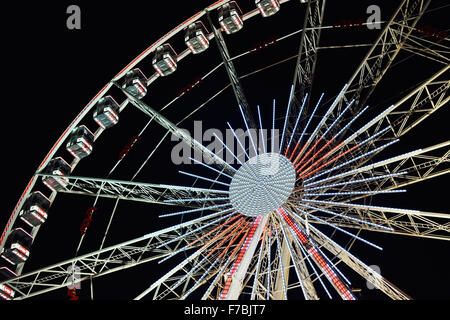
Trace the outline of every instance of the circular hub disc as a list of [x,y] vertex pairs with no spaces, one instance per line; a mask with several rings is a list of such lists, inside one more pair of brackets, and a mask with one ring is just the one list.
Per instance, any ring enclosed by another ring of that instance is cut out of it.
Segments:
[[266,153],[254,157],[250,159],[240,167],[233,177],[229,190],[231,203],[236,211],[244,215],[251,216],[266,215],[284,204],[294,189],[296,174],[293,164],[287,158],[280,154],[274,153]]

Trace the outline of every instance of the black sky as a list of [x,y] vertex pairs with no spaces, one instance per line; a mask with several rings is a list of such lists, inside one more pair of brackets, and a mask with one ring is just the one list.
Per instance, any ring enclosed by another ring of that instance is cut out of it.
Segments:
[[[0,215],[0,224],[2,228],[26,185],[42,160],[69,123],[98,91],[131,60],[165,33],[213,1],[197,1],[169,2],[162,1],[100,2],[59,1],[55,4],[12,5],[7,14],[14,18],[3,31],[7,86],[3,93],[11,98],[3,101],[4,119],[2,129],[4,184]],[[447,289],[450,284],[448,251],[450,244],[444,241],[364,233],[366,237],[384,248],[383,254],[359,244],[354,247],[355,254],[366,263],[379,265],[384,276],[417,300],[449,298]],[[72,257],[79,238],[79,226],[93,199],[63,195],[57,198],[49,213],[49,219],[38,236],[24,271],[28,271]],[[128,106],[118,126],[106,133],[98,141],[91,159],[85,159],[75,171],[76,175],[105,176],[128,141],[140,131],[147,120]],[[304,10],[297,4],[282,5],[279,15],[265,20],[260,17],[252,18],[240,33],[225,37],[231,53],[235,55],[251,48],[258,42],[302,28]],[[388,72],[369,102],[379,111],[398,100],[403,91],[432,75],[441,66],[423,59],[411,58],[393,68]],[[329,100],[336,94],[358,65],[367,50],[363,49],[339,49],[320,52],[314,88],[314,99],[323,91]],[[179,90],[220,62],[220,57],[213,41],[209,50],[202,57],[191,57],[182,61],[177,72],[172,76],[156,81],[145,101],[158,109],[173,98]],[[256,115],[256,103],[266,107],[265,119],[269,120],[272,98],[285,105],[293,75],[293,61],[243,80],[244,90]],[[448,175],[416,185],[409,186],[407,195],[372,198],[372,204],[448,213]],[[123,203],[119,205],[120,228],[113,229],[109,245],[136,237],[158,228],[158,212],[168,212],[166,207]],[[143,265],[118,277],[107,276],[98,280],[98,296],[104,299],[116,297],[130,300],[162,272],[156,265]],[[449,138],[448,121],[450,114],[447,107],[430,117],[402,140],[397,149],[387,151],[386,157],[445,141]],[[368,17],[364,9],[372,3],[380,6],[383,20],[388,20],[399,1],[364,1],[329,2],[325,14],[325,25],[332,25],[342,19],[355,20]],[[225,128],[226,121],[242,126],[231,90],[229,89],[202,112],[196,115],[192,120],[204,120],[204,127]],[[255,53],[235,64],[240,75],[295,54],[299,36]],[[177,174],[174,167],[168,164],[172,144],[167,144],[136,180],[152,182],[190,184],[192,180]],[[211,83],[205,81],[167,111],[166,115],[178,122],[186,113],[182,110],[205,100],[227,83],[225,71],[221,70],[211,78]],[[154,126],[154,131],[145,134],[124,163],[114,174],[114,178],[128,180],[163,132]],[[323,32],[322,45],[372,43],[380,31],[355,29]],[[89,232],[83,252],[88,252],[98,247],[113,201],[99,203],[99,214]],[[66,7],[71,4],[79,4],[82,12],[82,30],[67,30],[66,25]],[[424,17],[420,25],[429,25],[441,30],[448,29],[448,7],[445,12],[436,11]],[[362,296],[369,299],[384,299],[383,295],[365,289]],[[66,299],[66,291],[61,289],[46,296],[55,299]],[[182,37],[170,41],[177,52],[182,52]],[[253,1],[239,1],[245,13],[253,7]],[[142,68],[149,76],[152,70],[149,59]],[[355,286],[365,288],[364,282],[355,275]],[[88,298],[87,284],[79,293],[82,298]],[[98,127],[88,118],[87,125],[93,131]],[[431,7],[439,7],[447,1],[434,1]],[[71,160],[71,156],[63,150],[60,155]]]

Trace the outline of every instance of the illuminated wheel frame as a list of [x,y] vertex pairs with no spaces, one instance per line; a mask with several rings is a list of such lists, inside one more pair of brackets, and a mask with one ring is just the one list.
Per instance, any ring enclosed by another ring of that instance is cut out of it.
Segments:
[[[413,90],[397,103],[389,107],[349,134],[348,130],[354,121],[367,109],[363,104],[371,94],[364,91],[367,85],[375,87],[385,72],[363,73],[375,65],[383,71],[391,65],[376,65],[377,48],[388,46],[396,53],[412,34],[415,25],[429,5],[429,1],[402,1],[392,20],[388,22],[349,82],[326,108],[318,100],[314,108],[309,108],[308,92],[314,71],[305,67],[315,66],[316,55],[297,60],[295,77],[283,123],[277,125],[282,131],[279,154],[272,148],[270,152],[282,164],[274,173],[263,176],[260,167],[252,165],[251,159],[235,168],[183,133],[159,111],[153,109],[124,90],[125,99],[120,105],[121,112],[130,102],[167,130],[215,161],[214,167],[202,164],[217,173],[206,178],[189,172],[192,177],[214,182],[210,189],[187,186],[176,186],[66,175],[67,189],[61,192],[93,195],[153,203],[186,205],[186,210],[164,214],[160,218],[183,215],[183,222],[123,243],[92,252],[61,263],[2,282],[2,287],[14,292],[14,299],[23,299],[67,286],[68,277],[73,276],[66,267],[76,265],[81,271],[78,282],[158,259],[163,262],[176,256],[183,256],[183,260],[135,298],[140,299],[151,293],[154,299],[183,299],[200,290],[202,299],[236,299],[247,294],[253,299],[287,299],[295,290],[305,299],[319,299],[316,288],[320,285],[330,298],[356,299],[348,279],[337,265],[343,263],[392,299],[410,299],[407,295],[339,244],[319,229],[325,225],[377,249],[381,247],[359,236],[359,230],[450,240],[447,214],[362,204],[355,201],[377,194],[402,192],[401,187],[450,172],[448,163],[450,141],[369,164],[370,159],[448,102],[448,64]],[[198,20],[228,1],[224,0],[215,3],[184,22],[149,47],[121,71],[87,104],[54,145],[25,189],[2,235],[1,249],[9,235],[23,204],[46,166],[55,156],[70,134],[103,96],[129,71],[136,67],[151,53],[190,24]],[[305,29],[301,33],[301,53],[317,50],[322,21],[325,0],[306,3]],[[246,126],[256,127],[237,80],[231,82]],[[236,72],[218,30],[213,30],[207,38],[216,40],[229,75]],[[259,8],[243,15],[243,22],[260,14]],[[402,35],[404,40],[393,44],[389,39],[393,34]],[[315,112],[325,111],[318,124],[312,121]],[[178,63],[191,53],[187,49],[177,56]],[[147,81],[147,87],[160,76],[156,71]],[[258,157],[269,152],[269,145],[265,151],[254,150]],[[95,140],[103,133],[104,128],[97,128]],[[421,114],[420,118],[408,121],[413,113]],[[435,107],[431,110],[422,107],[428,102]],[[189,214],[206,214],[186,220]],[[219,182],[219,178],[231,178],[231,182]],[[79,161],[75,158],[71,164],[72,171]],[[381,52],[392,61],[396,56]],[[54,202],[57,192],[53,192],[49,201]],[[33,228],[32,236],[36,236],[39,228]],[[250,177],[263,181],[257,185]],[[258,107],[259,125],[263,126]],[[354,102],[355,91],[360,102]],[[128,259],[127,263],[113,264]],[[16,272],[21,273],[23,265]]]

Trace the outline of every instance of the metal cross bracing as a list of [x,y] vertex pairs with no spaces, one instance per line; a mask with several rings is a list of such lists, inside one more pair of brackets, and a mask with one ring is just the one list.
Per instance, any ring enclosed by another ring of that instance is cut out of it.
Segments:
[[[411,33],[404,44],[402,50],[410,52],[414,55],[418,55],[422,57],[426,58],[430,60],[447,66],[450,62],[450,50],[449,43],[450,39],[446,38],[441,38],[437,41],[433,39],[434,41],[422,36],[416,35],[413,33]],[[412,30],[418,31],[416,27]]]
[[[356,99],[353,109],[353,114],[356,114],[364,105],[375,88],[410,35],[413,29],[430,2],[418,1],[413,2],[407,1],[403,1],[358,68],[350,79],[349,84],[356,80],[359,84],[355,85],[357,89],[348,89],[344,94],[336,111],[340,113],[343,102],[347,102],[351,99]],[[405,125],[406,121],[410,118],[412,113],[420,114],[420,121],[424,119],[436,110],[446,102],[445,98],[442,103],[438,103],[436,108],[429,108],[425,113],[413,104],[408,110],[408,113],[397,113],[392,110],[391,117],[397,117],[397,121],[389,121],[392,131],[399,129],[393,127],[400,125],[400,127],[404,134],[419,122],[411,123],[409,129]],[[441,72],[440,71],[403,100],[396,104],[395,109],[402,104],[411,96],[416,94],[420,95],[424,87],[431,84]],[[349,152],[345,159],[357,157],[357,152],[350,150],[346,145],[343,152]],[[373,147],[376,140],[374,139],[361,148],[362,153],[366,152],[371,147]],[[436,95],[434,92],[420,102],[424,105],[431,101]],[[358,142],[370,136],[369,132],[365,132],[361,137],[356,140]],[[375,131],[379,130],[382,123],[386,117],[382,118],[375,128]],[[362,159],[361,163],[370,160],[373,156]],[[436,93],[441,94],[442,85]]]
[[[364,181],[371,191],[395,189],[444,174],[449,173],[450,169],[449,159],[450,147],[450,140],[436,145],[418,149],[388,158],[377,162],[339,173],[335,172],[338,167],[327,169],[329,173],[334,172],[326,177],[327,172],[323,172],[305,181],[304,187],[308,190],[321,189],[321,193],[329,189],[325,186],[338,187],[333,184],[343,181],[349,181],[349,176],[354,178],[356,174],[369,174],[369,176],[363,176]],[[402,172],[402,175],[396,176],[390,176],[385,179],[374,179],[368,182],[367,178],[390,174]]]
[[[396,57],[422,15],[432,0],[403,0],[370,49],[347,83],[348,85],[343,91],[341,96],[339,97],[337,106],[330,115],[335,119],[342,112],[343,106],[353,100],[355,101],[349,110],[350,116],[355,116],[362,110],[375,88],[387,71]],[[369,133],[364,133],[355,141],[359,142],[369,137]],[[349,150],[349,154],[346,158],[356,155],[348,147],[344,147],[344,151]]]
[[315,241],[333,255],[359,274],[365,279],[374,285],[378,289],[394,300],[409,300],[411,298],[391,283],[352,254],[340,246],[334,241],[320,231],[315,227],[311,225],[310,227],[311,235]]
[[[348,158],[355,158],[361,153],[366,153],[368,150],[376,148],[376,144],[389,142],[399,138],[408,132],[428,117],[448,103],[450,99],[449,93],[450,81],[450,66],[447,65],[440,70],[401,99],[395,104],[392,110],[383,117],[379,119],[378,123],[367,132],[368,137],[380,133],[376,138],[371,140],[364,146],[355,151],[350,152]],[[360,166],[374,157],[382,150],[380,150],[354,163],[358,166]],[[384,128],[390,128],[387,131],[381,132]]]
[[[450,65],[446,65],[436,73],[396,103],[394,109],[378,122],[374,129],[370,134],[375,134],[385,127],[389,125],[389,130],[381,134],[377,140],[394,140],[404,135],[428,117],[448,103],[450,99]],[[374,146],[374,139],[368,143],[366,149]]]
[[[450,225],[449,218],[437,218],[403,213],[392,213],[388,211],[372,211],[362,208],[342,208],[342,211],[333,207],[334,212],[339,213],[346,217],[338,216],[323,215],[319,212],[315,213],[319,218],[340,227],[352,228],[360,230],[365,230],[373,232],[380,232],[404,236],[414,236],[423,238],[427,238],[439,240],[450,240]],[[390,227],[395,231],[374,228],[364,223],[355,222],[352,218],[364,219],[373,223]],[[440,221],[447,221],[445,224]],[[314,222],[314,224],[322,224],[320,223]]]
[[[180,32],[190,24],[200,19],[205,14],[206,10],[215,10],[230,0],[219,0],[210,5],[204,10],[200,11],[171,30],[149,46],[127,65],[108,83],[97,93],[81,111],[77,116],[70,124],[59,138],[39,166],[38,171],[46,166],[63,144],[72,131],[91,110],[95,105],[113,86],[114,81],[118,81],[129,71],[150,55],[159,46],[163,44]],[[6,239],[9,235],[14,225],[23,204],[36,182],[36,176],[33,176],[24,191],[14,209],[0,238],[0,250],[3,249]],[[147,85],[151,84],[160,75],[156,72],[149,77]],[[187,49],[177,57],[178,61],[188,56],[191,51]],[[101,127],[95,133],[96,138],[104,131]],[[75,159],[72,163],[72,169],[74,169],[79,160]],[[33,229],[33,235],[37,234],[39,227]],[[127,105],[128,99],[121,106],[121,110]],[[57,194],[52,193],[52,199]],[[283,0],[280,2],[286,2],[290,0]],[[255,16],[250,14],[248,17]]]
[[[211,241],[208,242],[198,250],[190,255],[180,264],[170,270],[162,277],[153,283],[143,292],[136,297],[136,299],[141,299],[153,292],[152,299],[166,299],[171,298],[184,299],[194,290],[203,284],[214,275],[216,277],[203,295],[204,299],[212,293],[213,289],[222,289],[222,286],[217,282],[220,282],[224,272],[229,270],[231,264],[235,258],[245,239],[248,231],[243,233],[250,223],[247,219],[243,218],[235,222],[239,226],[233,230],[233,224],[221,232],[213,235]],[[185,283],[184,288],[180,288],[181,282],[189,278],[193,279],[193,285],[188,287]],[[181,269],[190,261],[193,261],[198,258],[197,262],[189,264],[193,267],[186,270]],[[227,257],[227,249],[233,250]],[[205,263],[207,266],[209,262],[209,267],[204,266]]]
[[417,23],[431,2],[431,0],[403,0],[385,27],[347,83],[349,85],[338,105],[336,111],[339,115],[342,109],[343,103],[347,103],[353,99],[356,101],[350,109],[351,114],[355,115],[364,107],[369,97],[378,83],[387,71],[396,57]]
[[289,230],[289,228],[285,222],[280,220],[280,224],[281,233],[284,243],[287,247],[290,254],[290,259],[293,266],[302,291],[305,299],[308,300],[318,300],[319,298],[316,291],[312,281],[311,282],[310,274],[307,267],[305,259],[303,257],[303,253],[298,248],[298,243],[294,240],[295,236]]
[[234,173],[235,169],[222,159],[205,147],[199,142],[192,137],[187,133],[179,128],[169,120],[160,113],[152,108],[142,101],[129,94],[124,88],[120,88],[125,94],[132,103],[135,106],[144,113],[153,119],[163,127],[169,131],[174,135],[188,144],[192,149],[200,151],[203,155],[206,158],[214,164],[222,168],[228,173]]
[[[179,249],[194,243],[190,249],[196,249],[200,245],[198,241],[199,235],[194,231],[200,228],[216,229],[220,224],[218,220],[223,217],[224,213],[214,213],[198,218],[154,232],[148,234],[141,237],[96,251],[40,269],[6,281],[1,282],[16,291],[15,299],[23,299],[68,286],[68,279],[72,274],[68,266],[78,266],[80,278],[72,284],[94,278],[149,262],[154,260],[166,258],[172,255]],[[184,268],[180,264],[177,268]],[[209,235],[206,239],[213,238]]]
[[[376,208],[351,206],[345,205],[375,194],[380,191],[386,191],[398,189],[408,185],[450,173],[450,140],[437,145],[413,151],[369,165],[335,175],[311,181],[307,188],[318,188],[315,193],[331,194],[325,200],[334,203],[333,205],[321,204],[321,208],[334,207],[338,201],[343,207],[341,214],[353,217],[358,215],[362,218],[367,218],[374,222],[394,228],[390,231],[372,227],[348,221],[344,218],[327,216],[327,220],[332,219],[348,226],[357,228],[362,227],[366,230],[421,237],[450,240],[449,226],[450,214],[423,212],[415,210],[406,210],[402,212],[391,212],[388,207],[384,209]],[[352,181],[357,181],[361,176],[365,179],[373,179],[368,181],[354,183],[352,189],[353,193],[345,194],[345,184]],[[324,200],[322,196],[310,197],[316,201]],[[365,194],[357,194],[358,190],[364,191],[371,190]],[[400,172],[405,172],[401,175],[390,175]],[[375,177],[389,176],[389,177],[379,179]],[[333,197],[333,193],[338,194]]]
[[[108,83],[96,94],[69,125],[53,146],[39,166],[38,170],[39,170],[45,167],[63,144],[72,131],[91,110],[99,100],[101,98],[110,90],[113,85],[113,82],[120,79],[129,71],[153,52],[158,46],[163,44],[171,38],[181,31],[191,23],[196,21],[204,15],[205,11],[202,10],[182,23],[177,26],[148,47],[126,66]],[[30,191],[36,183],[36,178],[34,175],[29,182],[22,195],[15,207],[0,238],[0,250],[4,248],[5,240],[11,231],[24,202]],[[220,0],[207,7],[208,10],[213,10],[219,7],[223,4],[229,2],[229,0]],[[158,77],[158,73],[156,72],[149,79],[149,83]],[[96,137],[98,137],[103,131],[100,127],[96,132]],[[125,101],[121,106],[121,110],[129,102]],[[185,54],[179,57],[180,60],[187,55]],[[74,166],[79,162],[74,160]],[[190,52],[189,50],[185,50],[186,54]]]
[[[312,88],[315,69],[317,61],[317,56],[326,0],[312,0],[307,3],[304,22],[303,24],[298,53],[293,80],[293,92],[290,112],[289,113],[288,127],[289,133],[293,128],[293,123],[297,114],[299,113],[299,109],[305,94],[311,95]],[[309,101],[307,101],[305,107],[306,112],[308,109]]]
[[[224,190],[207,189],[183,186],[146,183],[108,179],[88,177],[72,176],[64,176],[67,181],[67,187],[59,192],[80,195],[138,201],[157,204],[174,205],[181,204],[175,201],[178,200],[193,199],[190,201],[183,201],[183,205],[205,204],[212,203],[214,199],[223,200],[227,199],[228,191]],[[37,174],[40,176],[53,177],[61,177],[56,175],[42,174]],[[206,202],[205,199],[212,199]]]
[[[388,145],[395,143],[396,139],[404,134],[447,103],[449,99],[448,94],[448,88],[450,83],[448,79],[448,66],[446,66],[408,94],[393,106],[392,110],[379,119],[377,123],[367,130],[369,136],[379,135],[368,141],[366,150],[359,148],[343,157],[340,163],[349,163],[353,162],[355,167],[362,167],[362,165],[383,150],[383,145]],[[409,163],[406,159],[410,157],[413,164],[408,167],[398,168],[394,171],[394,167],[390,169],[385,168],[383,174],[408,170],[408,174],[404,177],[391,177],[386,181],[397,181],[404,180],[402,184],[396,183],[395,187],[399,187],[448,173],[447,164],[448,160],[447,149],[440,155],[428,154],[433,150],[446,147],[445,143],[437,146],[421,149],[413,154],[411,153],[398,157],[394,157],[395,161],[403,160],[402,164]],[[328,170],[321,174],[321,179],[328,178],[324,174],[329,172],[328,177],[336,176],[335,179],[348,176],[348,171],[345,166],[338,166],[333,168],[334,171]],[[361,179],[365,178],[361,173],[361,169],[353,170],[353,179]],[[367,181],[363,182],[368,191],[372,185],[380,181],[373,181],[370,186]],[[356,145],[352,144],[343,150],[348,150]],[[346,174],[337,175],[342,171]],[[367,155],[361,158],[361,154]],[[386,184],[385,180],[382,184]]]
[[[428,218],[446,218],[446,217],[428,213],[424,215],[412,215],[408,210],[400,211],[392,211],[387,208],[374,207],[370,208],[351,206],[346,207],[344,202],[342,214],[348,214],[348,217],[368,218],[373,222],[389,226],[396,229],[394,233],[401,234],[406,234],[424,236],[437,238],[441,236],[436,236],[437,231],[443,231],[448,234],[448,223],[440,224]],[[205,258],[201,251],[190,259],[177,270],[181,273],[174,273],[161,281],[157,285],[152,288],[155,292],[154,297],[167,297],[169,293],[177,298],[183,298],[192,283],[196,287],[196,281],[203,283],[212,277],[214,273],[219,272],[219,275],[226,271],[232,261],[230,258],[226,264],[222,261],[209,270],[212,275],[205,276],[206,267],[200,262]],[[448,169],[441,170],[443,165],[448,164],[448,150],[445,156],[431,156],[424,154],[415,154],[416,158],[407,159],[404,163],[411,160],[413,164],[408,167],[415,175],[406,175],[399,177],[390,177],[383,180],[387,186],[393,181],[401,181],[395,185],[394,183],[392,189],[397,188],[403,183],[409,184],[442,174],[447,173]],[[260,291],[257,295],[261,298],[272,298],[281,293],[280,279],[283,275],[282,268],[277,267],[279,263],[275,252],[275,259],[271,255],[272,259],[270,263],[269,255],[270,249],[274,250],[274,246],[272,242],[272,246],[265,246],[265,251],[262,261],[262,268],[261,279],[258,280]],[[144,194],[149,192],[145,187],[142,191],[141,186],[133,185],[123,186],[129,183],[124,181],[118,183],[109,181],[100,183],[100,188],[97,181],[93,184],[98,184],[90,191],[80,189],[79,193],[86,192],[85,194],[97,195],[94,189],[98,192],[105,192],[105,194],[124,191],[128,194],[137,190],[137,194]],[[286,256],[288,259],[285,269],[289,270],[295,268],[302,269],[302,266],[289,264],[289,255],[285,253],[291,248],[297,260],[305,262],[306,257],[302,257],[301,247],[297,242],[293,241],[293,237],[288,241],[284,241],[282,245],[282,252],[280,261],[285,261]],[[328,221],[332,220],[337,225],[342,225],[375,231],[363,223],[357,224],[354,220],[336,217],[332,218],[327,218],[320,216],[316,211],[316,215]],[[159,118],[160,122],[169,131],[178,129],[173,125],[166,119],[158,117],[160,116],[147,106],[135,102],[136,105],[150,116]],[[380,175],[393,172],[403,171],[402,167],[393,171],[392,166],[382,166],[377,167],[377,171],[373,170],[371,174]],[[387,291],[390,297],[400,298],[403,296],[392,289],[392,285],[383,282],[382,285],[387,287]],[[215,282],[219,288],[216,293],[216,298],[220,298],[220,293],[223,289],[225,285],[223,278],[219,276]],[[444,91],[438,88],[430,94],[429,89],[425,89],[421,92],[428,92],[428,97],[424,99],[432,100]],[[247,276],[251,276],[258,269],[253,267],[257,262],[254,258],[250,264],[249,272],[247,272]],[[131,258],[134,253],[128,253],[129,248],[126,245],[118,250],[123,254],[126,254],[127,258]],[[176,195],[171,195],[167,200],[173,200],[185,198],[187,194],[183,194],[180,198],[177,190]],[[294,285],[289,281],[289,288],[305,286],[302,280]],[[406,111],[402,113],[402,119],[406,119],[405,123],[411,119],[410,114]],[[307,268],[301,271],[305,274],[309,274],[303,280],[307,282],[312,277]],[[86,181],[79,185],[81,188],[92,187],[92,179],[86,185]],[[179,284],[176,288],[172,287],[182,278],[186,281],[183,285]],[[446,81],[434,81],[432,85],[445,85]],[[174,249],[170,249],[170,253],[161,255],[160,258],[167,257],[174,253]],[[206,263],[212,264],[216,255],[212,255],[212,258],[204,261]],[[86,279],[101,275],[101,272],[97,275],[86,273]],[[444,99],[441,98],[435,105],[442,106]],[[349,180],[355,179],[363,173],[359,172]],[[195,270],[188,267],[201,263]],[[349,201],[362,198],[361,196],[358,197],[352,196]],[[409,128],[409,125],[403,125],[401,132],[403,133],[405,128]],[[182,233],[178,232],[172,238],[182,236]],[[413,108],[420,108],[424,105],[419,103]],[[243,284],[246,285],[251,278],[247,277]],[[187,236],[183,241],[192,240],[191,236]],[[169,194],[172,190],[163,192],[164,195]],[[125,267],[121,266],[113,271],[117,271]],[[345,157],[344,160],[350,160],[352,157]],[[418,165],[416,165],[419,158],[422,162]],[[414,118],[413,121],[414,125],[418,123]],[[328,191],[333,191],[338,192],[338,190],[329,189]],[[370,182],[362,182],[367,186]],[[267,274],[275,275],[267,278]],[[221,166],[223,171],[227,166]],[[102,185],[107,187],[102,191]],[[315,223],[320,224],[320,222],[315,221],[310,223]],[[131,267],[135,261],[131,261],[130,266]],[[49,281],[54,279],[52,277],[48,277]],[[338,179],[334,182],[344,181]],[[152,186],[150,193],[154,191]],[[408,181],[404,182],[405,176]],[[118,252],[117,257],[121,258]],[[93,268],[91,265],[95,272],[95,263]],[[387,163],[390,165],[395,162]],[[285,278],[284,283],[288,282]],[[277,289],[272,288],[276,285]],[[380,124],[384,119],[382,117]],[[93,178],[84,178],[88,180]],[[165,201],[164,204],[170,204]],[[309,223],[306,226],[308,230]],[[142,251],[141,256],[145,253]],[[76,189],[72,187],[72,191]],[[132,247],[130,249],[138,249]],[[201,195],[206,197],[206,194]],[[117,195],[112,197],[117,198]],[[378,231],[385,231],[383,230],[375,230]],[[435,169],[439,166],[438,170]],[[136,259],[144,262],[143,260]],[[164,198],[158,198],[161,200]],[[448,239],[446,236],[444,238]],[[312,296],[309,292],[308,294]]]
[[220,29],[216,29],[211,19],[209,12],[207,12],[207,16],[208,20],[210,26],[213,31],[215,40],[221,56],[223,61],[224,66],[228,75],[233,91],[237,101],[238,105],[241,106],[247,122],[250,128],[255,128],[257,127],[249,105],[243,91],[242,86],[240,82],[239,77],[235,69],[225,42]]

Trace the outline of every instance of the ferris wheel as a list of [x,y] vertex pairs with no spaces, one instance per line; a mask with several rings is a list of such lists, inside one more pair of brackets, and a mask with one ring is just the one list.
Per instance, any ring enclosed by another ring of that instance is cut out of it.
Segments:
[[[159,268],[145,289],[135,293],[134,299],[273,300],[298,299],[332,299],[357,300],[359,291],[352,285],[353,277],[362,278],[392,300],[412,298],[365,261],[363,254],[352,253],[353,246],[381,251],[376,235],[383,233],[403,237],[428,238],[438,242],[450,240],[450,214],[392,206],[386,203],[410,185],[449,173],[450,139],[430,146],[412,146],[405,152],[397,153],[395,147],[403,137],[448,102],[450,46],[446,33],[425,34],[417,26],[423,15],[432,9],[431,0],[400,1],[390,20],[382,21],[375,40],[368,45],[366,53],[348,79],[342,79],[341,91],[312,96],[313,81],[319,64],[318,51],[330,49],[321,45],[322,34],[344,26],[323,24],[327,9],[326,0],[256,0],[252,9],[245,13],[236,1],[219,0],[177,26],[151,45],[119,72],[81,111],[55,143],[28,184],[13,211],[0,239],[0,297],[7,300],[25,299],[68,287],[75,296],[78,283],[89,282],[92,298],[96,279],[148,264]],[[52,216],[52,208],[58,201],[58,195],[93,200],[82,223],[74,257],[57,263],[42,261],[40,269],[23,272],[40,229]],[[416,84],[390,105],[368,106],[368,101],[400,52],[408,52],[438,66],[438,72],[416,80]],[[93,157],[99,140],[120,122],[124,109],[130,109],[146,122],[103,176],[97,177],[74,172],[77,166]],[[282,75],[293,79],[286,91],[287,104],[270,101],[270,107],[250,106],[242,79],[285,62],[295,63],[292,74]],[[297,30],[273,38],[233,57],[227,45],[228,39],[295,8],[305,15]],[[141,203],[159,213],[156,230],[126,241],[107,246],[120,203]],[[225,138],[214,132],[215,150],[181,128],[201,118],[210,102],[228,91],[233,92],[235,117],[229,121],[224,118],[223,125],[231,134]],[[148,99],[158,81],[174,78],[188,60],[208,54],[218,56],[222,60],[160,108]],[[201,157],[188,156],[190,165],[176,172],[179,184],[139,178],[148,161],[166,161],[171,135]],[[280,61],[267,61],[268,65],[245,75],[238,73],[237,61],[285,41],[297,42],[296,55]],[[149,145],[131,179],[112,178],[145,132],[153,129],[161,135]],[[225,68],[228,84],[207,97],[198,97],[201,103],[177,111],[177,119],[167,110],[190,95],[195,95],[193,88],[207,82]],[[80,254],[101,201],[112,201],[113,205],[96,250]],[[172,45],[177,39],[183,42],[183,48]],[[98,125],[94,131],[88,120]],[[357,22],[360,27],[372,22]]]

